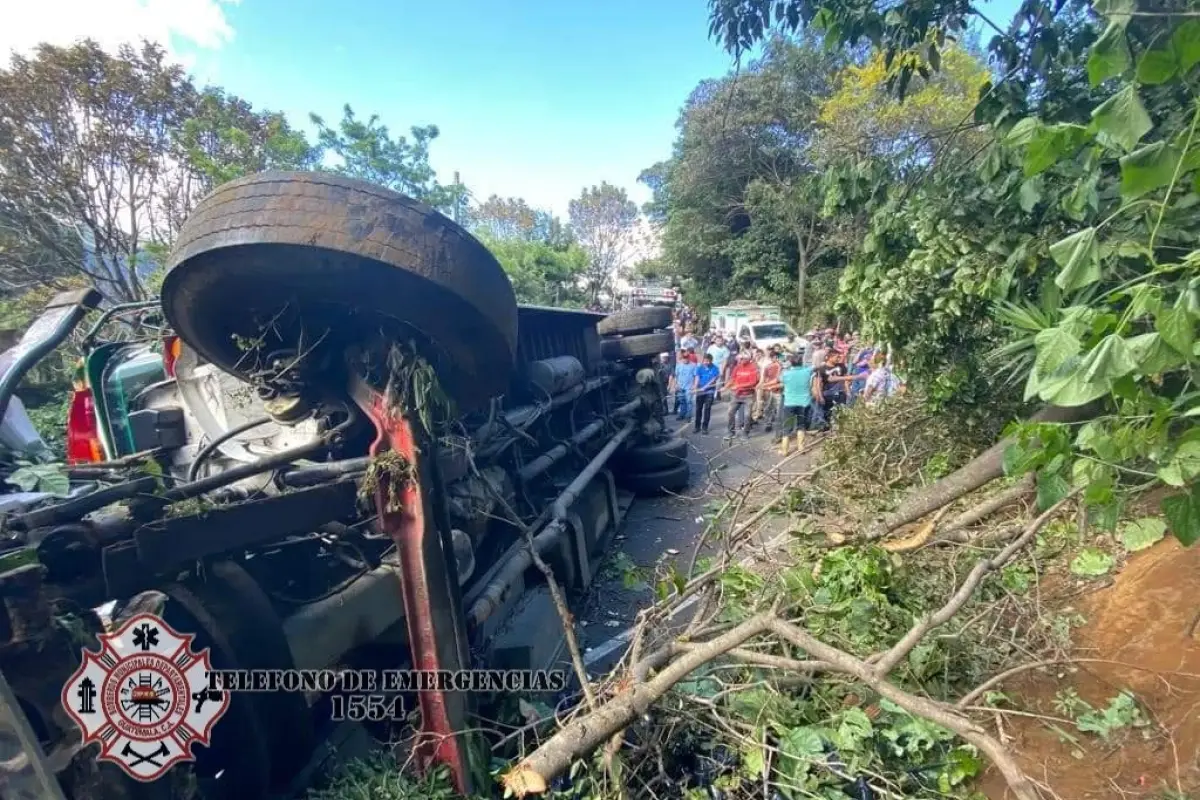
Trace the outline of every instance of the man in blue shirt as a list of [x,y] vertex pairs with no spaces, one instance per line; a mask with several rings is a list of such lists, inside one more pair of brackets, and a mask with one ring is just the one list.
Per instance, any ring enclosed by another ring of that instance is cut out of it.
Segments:
[[697,370],[695,378],[695,394],[696,404],[694,422],[694,432],[708,434],[712,406],[715,394],[719,387],[721,371],[715,364],[711,354],[704,354],[703,362]]
[[691,414],[691,396],[694,389],[698,365],[692,361],[691,351],[685,348],[678,351],[674,373],[671,380],[671,386],[675,399],[675,412],[678,420],[687,420]]

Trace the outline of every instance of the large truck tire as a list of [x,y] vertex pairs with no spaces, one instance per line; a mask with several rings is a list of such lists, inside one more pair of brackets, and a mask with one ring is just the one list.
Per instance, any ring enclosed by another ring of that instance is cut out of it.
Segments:
[[669,331],[663,331],[654,333],[617,338],[601,341],[601,352],[604,358],[614,361],[630,360],[656,356],[670,352],[674,345],[674,335]]
[[204,198],[184,223],[170,256],[161,295],[164,312],[173,329],[208,361],[245,380],[254,367],[240,342],[259,341],[268,327],[279,340],[299,349],[325,335],[327,344],[349,346],[365,342],[386,329],[388,337],[410,337],[435,367],[444,389],[464,411],[474,410],[507,389],[517,344],[517,306],[511,284],[496,259],[480,242],[446,217],[419,202],[373,184],[318,172],[266,172],[226,183]]
[[668,328],[672,322],[672,314],[670,309],[662,306],[648,306],[621,310],[607,316],[597,324],[597,330],[602,336],[639,334]]
[[686,461],[675,466],[666,469],[647,472],[618,472],[615,476],[618,482],[623,486],[639,495],[647,496],[665,493],[678,493],[688,486],[690,475],[689,466]]
[[643,473],[669,469],[687,463],[688,449],[688,440],[677,437],[670,437],[660,442],[632,448],[620,454],[618,460],[620,465],[632,472]]

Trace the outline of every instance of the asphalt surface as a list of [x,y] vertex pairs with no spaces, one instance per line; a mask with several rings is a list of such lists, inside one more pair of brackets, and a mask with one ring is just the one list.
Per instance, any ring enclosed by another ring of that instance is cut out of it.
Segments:
[[[685,575],[702,532],[725,500],[727,491],[739,487],[744,481],[775,466],[781,460],[770,434],[757,425],[749,439],[726,440],[727,401],[714,405],[710,432],[706,435],[694,433],[690,424],[670,420],[680,435],[689,440],[690,485],[681,495],[638,499],[628,513],[580,616],[578,635],[590,671],[601,671],[622,653],[639,609],[655,601],[651,585],[629,588],[624,583],[629,564],[636,565],[638,575],[652,576],[658,564],[674,563],[677,571]],[[779,533],[779,526],[768,525],[761,535],[765,539]],[[700,556],[712,554],[717,546],[708,541]]]

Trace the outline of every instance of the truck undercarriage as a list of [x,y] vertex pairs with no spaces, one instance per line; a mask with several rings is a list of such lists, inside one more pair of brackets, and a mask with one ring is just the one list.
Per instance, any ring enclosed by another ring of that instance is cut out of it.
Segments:
[[[7,506],[0,569],[0,743],[0,795],[90,798],[261,797],[288,792],[329,732],[333,696],[319,692],[235,693],[210,745],[154,783],[134,782],[113,764],[98,762],[64,709],[63,688],[98,635],[121,621],[149,611],[211,651],[214,669],[542,669],[563,665],[561,625],[538,560],[574,598],[586,590],[633,494],[678,490],[687,484],[686,445],[663,430],[663,389],[650,363],[672,345],[666,309],[638,309],[611,316],[516,305],[507,280],[490,253],[451,222],[415,202],[374,186],[327,175],[266,173],[222,186],[198,207],[179,236],[163,290],[162,311],[179,339],[169,376],[142,389],[130,403],[136,452],[115,461],[74,465],[71,477],[89,484],[66,499],[42,497]],[[443,762],[461,791],[485,788],[466,732],[475,698],[463,692],[426,691],[404,699],[417,732],[414,749],[421,763]],[[59,327],[86,312],[93,295],[59,298]],[[18,356],[27,361],[56,336],[45,327]],[[8,373],[0,384],[4,408],[21,376]]]

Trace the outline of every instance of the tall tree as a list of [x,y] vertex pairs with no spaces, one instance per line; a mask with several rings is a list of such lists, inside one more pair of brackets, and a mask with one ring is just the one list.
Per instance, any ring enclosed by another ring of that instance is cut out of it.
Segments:
[[507,273],[519,302],[540,305],[577,307],[584,305],[583,278],[588,262],[588,256],[577,244],[560,247],[545,242],[518,238],[499,240],[484,236],[483,240]]
[[91,40],[66,48],[41,45],[32,57],[14,55],[8,69],[0,71],[0,197],[5,198],[4,218],[8,235],[27,246],[0,252],[0,267],[13,273],[28,269],[12,260],[35,246],[61,270],[81,271],[110,296],[126,300],[143,298],[144,243],[155,240],[167,212],[161,195],[164,184],[177,167],[171,136],[186,120],[191,84],[181,68],[168,63],[163,49],[153,44],[123,48],[111,56]]
[[600,294],[611,291],[630,251],[631,240],[638,217],[637,205],[629,200],[625,189],[603,182],[599,185],[584,189],[579,198],[570,201],[569,212],[571,227],[577,240],[588,255],[589,262],[584,278],[590,302],[596,303]]
[[269,111],[257,111],[247,102],[216,87],[208,87],[189,97],[186,120],[176,134],[174,143],[176,156],[186,168],[177,172],[173,181],[163,188],[164,202],[169,212],[165,222],[171,227],[161,233],[163,238],[170,240],[196,201],[220,184],[256,172],[274,169],[299,170],[315,168],[320,154],[319,149],[311,146],[303,133],[292,128],[283,114]]
[[468,223],[472,230],[486,237],[498,240],[519,240],[543,242],[556,247],[564,247],[571,243],[570,232],[558,217],[547,211],[531,207],[523,198],[503,198],[493,194],[485,201],[472,208],[468,215]]
[[393,138],[388,127],[380,122],[378,115],[372,115],[365,120],[360,119],[348,103],[336,128],[327,124],[322,117],[314,113],[309,117],[318,130],[318,142],[321,148],[337,157],[333,170],[348,176],[372,182],[409,196],[440,210],[452,212],[461,209],[466,197],[465,189],[459,184],[441,185],[429,160],[429,145],[440,134],[436,125],[414,126],[410,129],[411,139],[402,135]]

